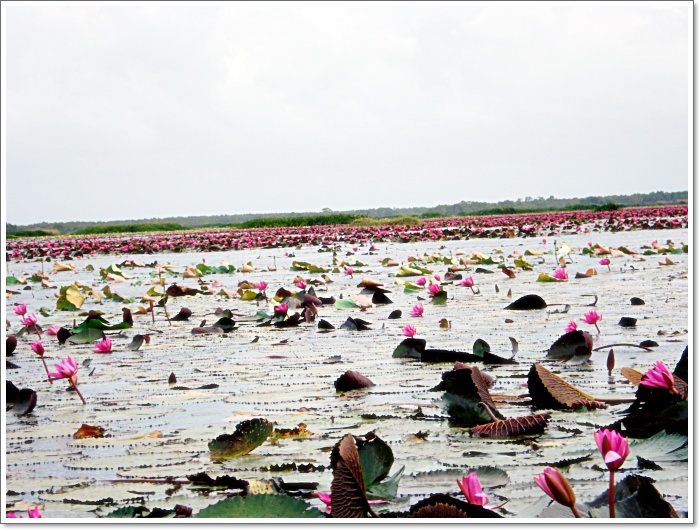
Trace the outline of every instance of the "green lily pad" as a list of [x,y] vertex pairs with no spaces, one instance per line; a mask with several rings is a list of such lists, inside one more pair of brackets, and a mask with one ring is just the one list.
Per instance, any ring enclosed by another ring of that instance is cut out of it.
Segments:
[[300,499],[286,495],[266,494],[239,496],[225,499],[202,510],[192,517],[199,518],[321,518],[326,517],[321,511]]

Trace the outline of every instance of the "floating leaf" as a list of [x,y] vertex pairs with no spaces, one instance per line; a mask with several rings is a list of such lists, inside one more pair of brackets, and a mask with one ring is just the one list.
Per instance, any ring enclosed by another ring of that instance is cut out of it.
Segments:
[[237,425],[234,434],[224,434],[219,436],[208,444],[212,459],[218,461],[228,460],[240,456],[245,455],[264,443],[267,438],[273,433],[273,424],[266,420],[261,418],[254,418],[242,422]]
[[682,380],[688,383],[690,382],[688,376],[688,347],[686,346],[675,368],[674,369],[673,374]]
[[638,297],[632,297],[630,300],[631,305],[645,305],[645,304],[644,300]]
[[493,511],[474,504],[464,502],[444,494],[434,494],[429,497],[420,501],[412,506],[407,517],[412,518],[500,518],[502,517]]
[[71,334],[76,334],[84,331],[88,329],[93,329],[109,331],[112,330],[117,330],[128,329],[133,326],[128,322],[122,322],[117,324],[111,325],[106,325],[102,320],[98,319],[91,318],[82,323],[78,326],[70,330]]
[[420,359],[422,354],[425,350],[426,343],[426,339],[406,338],[397,346],[392,355],[393,358],[407,358]]
[[237,496],[225,499],[202,510],[192,517],[197,518],[210,518],[227,519],[250,518],[321,518],[325,517],[322,512],[301,499],[286,495],[268,494],[251,494],[244,496]]
[[583,392],[574,386],[560,378],[539,364],[534,363],[528,375],[528,388],[533,404],[537,408],[551,408],[555,409],[570,408],[576,403],[583,400],[588,401],[596,401],[593,397]]
[[545,273],[540,273],[536,281],[539,282],[565,282],[568,280],[564,279],[560,279]]
[[394,310],[389,314],[388,319],[400,319],[402,316],[402,311],[400,310]]
[[366,495],[366,491],[361,462],[354,437],[350,434],[346,434],[334,447],[331,456],[331,466],[333,470],[333,478],[331,486],[331,495],[332,517],[337,518],[362,518],[374,513],[370,507]]
[[637,319],[630,317],[621,317],[620,321],[617,324],[623,327],[635,327],[636,325]]
[[191,310],[185,307],[184,307],[182,308],[181,308],[178,314],[170,319],[172,321],[187,321],[192,314]]
[[490,352],[490,346],[487,342],[482,339],[478,339],[474,342],[473,349],[473,354],[483,358],[484,352]]
[[334,303],[335,308],[340,309],[355,309],[361,307],[354,300],[347,298],[336,300],[335,305]]
[[393,304],[392,300],[387,297],[383,292],[377,291],[373,294],[372,298],[371,303],[376,305],[381,304]]
[[77,310],[83,305],[85,298],[80,291],[80,289],[74,284],[60,288],[59,297],[56,304],[56,309],[61,310]]
[[588,332],[580,330],[574,330],[563,335],[552,344],[547,352],[547,358],[554,359],[568,360],[577,355],[583,355],[587,352],[589,358],[593,345],[593,341],[592,337]]
[[440,291],[434,295],[431,299],[431,302],[436,305],[445,305],[447,301],[447,292],[445,291]]
[[368,388],[376,385],[368,378],[356,372],[348,370],[337,379],[334,384],[336,391],[346,391],[364,388]]
[[104,437],[105,429],[102,427],[97,426],[93,426],[83,423],[79,429],[73,434],[73,439],[94,438],[100,438]]
[[543,298],[538,295],[534,294],[529,294],[522,297],[508,305],[505,309],[514,310],[530,310],[543,309],[547,307],[547,305]]
[[325,330],[331,330],[335,329],[335,326],[334,326],[325,320],[324,319],[320,319],[317,325],[318,329]]
[[[614,486],[615,510],[616,518],[634,518],[638,519],[657,518],[679,518],[672,505],[668,503],[653,485],[650,478],[633,474],[626,477]],[[609,517],[609,495],[607,490],[606,492],[587,504],[590,506],[590,513],[592,517]]]
[[24,388],[18,391],[11,382],[7,381],[6,384],[6,389],[10,384],[16,392],[15,396],[11,396],[12,392],[8,388],[7,397],[7,403],[14,403],[13,407],[9,411],[16,416],[21,416],[26,415],[32,412],[36,406],[37,402],[37,393],[33,390],[28,388]]
[[126,347],[132,351],[137,351],[142,346],[144,342],[150,342],[150,338],[148,335],[144,335],[136,334],[133,338],[131,343]]
[[550,416],[547,412],[531,415],[501,420],[470,428],[469,431],[471,436],[492,437],[504,437],[518,435],[524,435],[541,434],[547,425]]
[[630,451],[633,456],[654,462],[676,462],[688,460],[688,437],[680,434],[667,434],[664,430],[647,439],[635,440],[630,441],[629,445]]
[[84,344],[91,343],[95,342],[99,340],[104,340],[105,336],[104,332],[100,329],[94,328],[87,328],[73,334],[66,338],[65,342],[68,344]]

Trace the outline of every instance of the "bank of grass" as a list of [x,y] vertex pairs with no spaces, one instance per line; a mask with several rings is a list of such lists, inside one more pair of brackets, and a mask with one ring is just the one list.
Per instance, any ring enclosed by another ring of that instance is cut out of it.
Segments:
[[145,223],[143,224],[129,224],[107,225],[97,225],[88,227],[74,232],[74,235],[91,235],[106,234],[129,233],[160,232],[179,231],[188,230],[181,225],[176,223]]
[[58,230],[26,230],[24,231],[20,231],[8,233],[6,235],[8,240],[11,239],[34,238],[35,237],[49,237],[61,235]]
[[235,228],[275,228],[305,226],[336,225],[349,224],[361,217],[359,214],[331,214],[329,215],[308,216],[300,217],[273,217],[253,219],[242,223],[228,225],[228,227]]

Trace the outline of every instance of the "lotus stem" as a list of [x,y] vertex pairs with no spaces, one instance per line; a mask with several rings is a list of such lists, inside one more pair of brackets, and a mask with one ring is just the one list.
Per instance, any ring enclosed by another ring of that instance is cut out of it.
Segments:
[[76,392],[84,405],[86,404],[86,400],[85,399],[79,390],[77,384],[75,383],[73,383],[73,387]]
[[615,485],[614,480],[614,471],[610,470],[609,491],[609,512],[611,518],[615,518],[615,510],[614,499],[615,495],[614,488]]
[[573,505],[570,507],[573,513],[576,518],[582,518],[582,517],[575,506],[576,505]]
[[490,408],[485,402],[481,401],[478,403],[483,407],[494,422],[502,421],[497,418],[494,415]]
[[53,384],[53,381],[49,375],[49,371],[48,370],[47,365],[43,356],[43,354],[41,357],[43,364],[44,365],[48,380],[51,383],[49,384]]
[[622,346],[630,347],[634,347],[646,350],[647,351],[653,351],[651,348],[643,346],[637,344],[627,343],[616,343],[614,344],[602,346],[592,349],[592,351],[599,351],[608,348]]

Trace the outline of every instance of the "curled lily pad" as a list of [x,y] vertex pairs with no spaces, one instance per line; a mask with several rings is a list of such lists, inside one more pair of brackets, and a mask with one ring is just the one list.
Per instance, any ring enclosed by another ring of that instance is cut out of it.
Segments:
[[[37,405],[37,393],[33,390],[28,388],[24,388],[19,390],[14,398],[14,405],[10,411],[17,416],[22,416],[31,413]],[[8,401],[9,403],[9,396]]]
[[412,518],[500,518],[502,517],[493,511],[478,505],[469,503],[456,499],[445,494],[434,494],[412,506],[407,517]]
[[337,391],[346,391],[364,388],[368,388],[376,385],[368,378],[356,372],[348,370],[337,379],[334,384]]
[[230,497],[203,509],[192,517],[197,518],[216,518],[220,519],[257,518],[321,518],[325,517],[322,512],[301,499],[287,495],[267,494],[254,494],[250,495]]
[[228,460],[240,456],[245,455],[264,443],[267,438],[273,433],[273,424],[262,418],[254,418],[242,422],[237,425],[234,434],[224,434],[219,436],[208,444],[212,459],[218,461]]
[[325,320],[324,319],[320,319],[317,325],[318,329],[325,330],[331,330],[335,329],[335,326],[334,326]]
[[566,360],[570,359],[576,355],[580,355],[584,353],[577,349],[582,348],[588,352],[589,358],[593,345],[593,338],[588,332],[580,330],[575,330],[565,334],[555,341],[549,349],[547,353],[547,358]]
[[595,401],[595,398],[583,392],[574,386],[554,374],[538,363],[534,363],[528,375],[528,388],[533,404],[537,408],[552,408],[557,409],[570,408],[575,404],[582,401]]
[[[678,515],[672,505],[668,503],[653,485],[653,480],[647,477],[633,474],[626,477],[614,487],[615,514],[617,518],[678,518]],[[588,504],[591,517],[609,517],[609,495],[607,491]]]
[[529,294],[522,297],[508,305],[505,309],[512,310],[532,310],[545,309],[547,306],[547,304],[543,298],[538,295],[534,294]]
[[333,470],[333,478],[331,486],[331,494],[332,516],[336,518],[361,518],[366,517],[370,514],[376,516],[369,505],[367,497],[361,462],[354,437],[350,434],[346,434],[336,445],[331,454],[331,466]]
[[184,307],[182,308],[181,308],[178,314],[170,319],[172,321],[187,321],[192,314],[191,310],[185,307]]
[[492,437],[504,437],[518,435],[524,435],[541,434],[547,425],[551,414],[545,413],[540,413],[531,415],[500,420],[470,428],[469,431],[471,436]]
[[394,310],[389,314],[388,319],[400,319],[402,316],[402,311],[400,310]]
[[13,335],[8,335],[6,339],[6,354],[7,356],[11,356],[13,355],[17,345],[17,338]]

